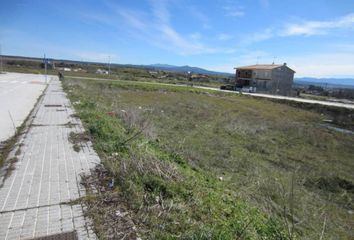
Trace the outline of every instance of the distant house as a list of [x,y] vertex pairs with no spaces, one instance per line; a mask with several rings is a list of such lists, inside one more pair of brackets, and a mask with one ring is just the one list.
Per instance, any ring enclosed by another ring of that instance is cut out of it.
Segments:
[[191,77],[192,81],[193,80],[208,79],[210,77],[208,75],[202,74],[192,74]]
[[148,71],[150,75],[158,75],[158,71]]
[[295,71],[288,67],[286,63],[281,65],[275,64],[259,64],[248,66],[236,67],[236,74],[235,78],[236,82],[236,86],[240,87],[244,87],[255,88],[257,92],[262,92],[274,94],[289,95],[291,94],[291,92]]
[[109,74],[109,71],[107,70],[101,69],[97,69],[96,72],[96,74]]
[[71,71],[71,68],[67,67],[58,67],[55,69],[62,71],[66,71],[67,72]]
[[76,68],[72,70],[75,72],[87,72],[87,71],[81,68]]

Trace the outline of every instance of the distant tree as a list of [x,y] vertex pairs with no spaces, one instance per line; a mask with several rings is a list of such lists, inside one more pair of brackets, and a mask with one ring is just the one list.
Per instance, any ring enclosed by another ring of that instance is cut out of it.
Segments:
[[313,91],[323,92],[324,91],[323,87],[319,86],[311,85],[310,84],[308,90]]

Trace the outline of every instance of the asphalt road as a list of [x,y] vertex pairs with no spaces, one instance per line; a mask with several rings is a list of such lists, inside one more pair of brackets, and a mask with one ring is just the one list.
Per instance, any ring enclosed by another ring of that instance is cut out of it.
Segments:
[[[23,122],[29,114],[33,108],[38,98],[46,87],[45,78],[43,75],[33,74],[5,73],[0,75],[0,142],[4,141],[14,135],[15,131],[15,127],[19,127]],[[51,77],[48,77],[48,81],[49,81]]]
[[[276,95],[264,94],[258,93],[254,93],[242,92],[242,94],[247,95],[249,95],[257,97],[275,99],[291,101],[306,103],[323,105],[328,106],[332,106],[336,107],[354,109],[354,104],[343,103],[317,100],[305,99],[303,98],[291,97]],[[222,90],[214,88],[208,87],[198,86],[194,86],[197,88],[220,91],[233,93],[240,94],[240,92],[236,91]]]

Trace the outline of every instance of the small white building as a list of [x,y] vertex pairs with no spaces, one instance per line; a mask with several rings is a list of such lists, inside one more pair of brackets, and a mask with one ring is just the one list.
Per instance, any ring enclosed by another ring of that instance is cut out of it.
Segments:
[[63,71],[70,72],[71,70],[71,68],[65,67],[57,67],[56,69]]
[[96,74],[109,74],[108,70],[101,69],[97,69],[96,72]]

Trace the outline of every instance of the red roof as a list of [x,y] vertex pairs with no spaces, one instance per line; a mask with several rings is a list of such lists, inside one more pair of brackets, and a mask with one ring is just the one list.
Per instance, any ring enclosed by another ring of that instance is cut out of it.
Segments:
[[257,64],[255,65],[243,66],[239,67],[235,67],[235,69],[239,69],[254,70],[270,70],[280,67],[285,66],[292,71],[296,72],[285,65],[281,64]]

